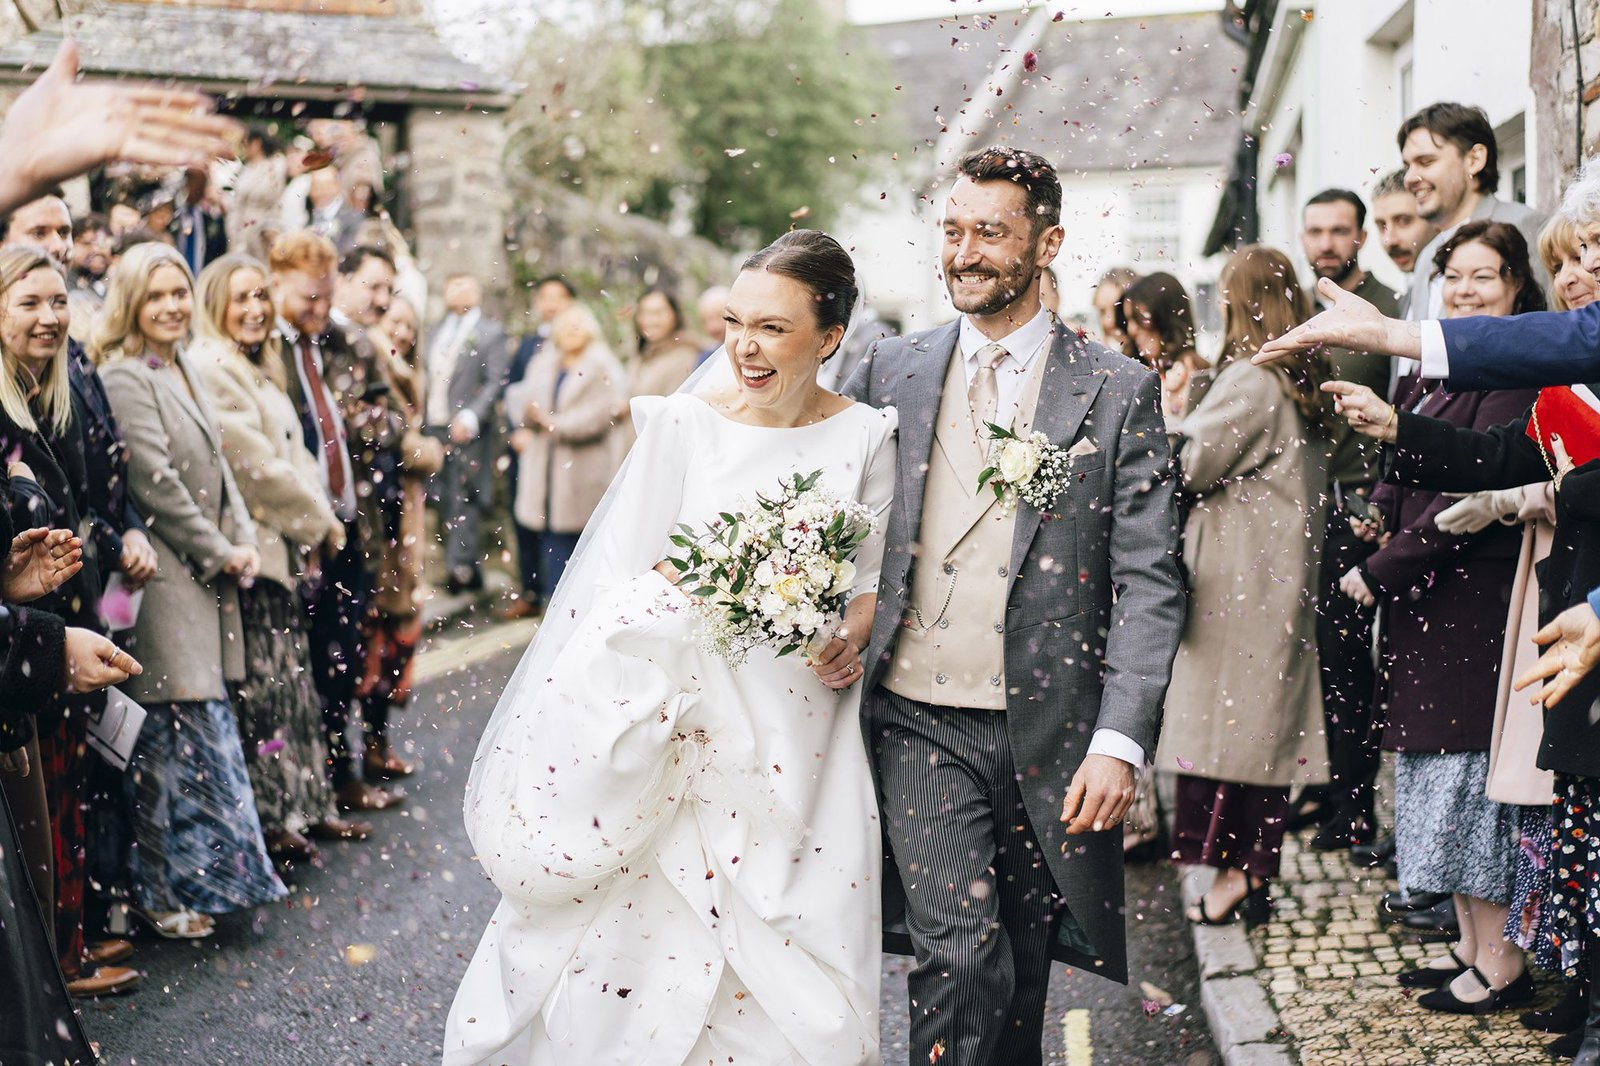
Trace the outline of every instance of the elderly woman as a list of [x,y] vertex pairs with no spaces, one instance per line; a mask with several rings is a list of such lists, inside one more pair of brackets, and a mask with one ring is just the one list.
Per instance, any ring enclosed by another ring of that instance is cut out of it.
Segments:
[[328,757],[314,685],[305,620],[297,592],[310,556],[323,549],[337,554],[346,535],[323,490],[315,461],[303,444],[298,416],[284,386],[285,373],[264,264],[248,256],[232,253],[207,266],[198,280],[200,309],[195,321],[196,340],[185,355],[200,377],[215,412],[223,454],[255,526],[261,565],[253,583],[238,590],[246,674],[228,687],[268,851],[286,858],[310,860],[316,853],[306,834],[338,839],[365,838],[371,826],[340,820],[325,770]]
[[195,938],[211,935],[211,916],[274,901],[287,894],[268,857],[226,685],[245,679],[239,587],[252,582],[261,568],[255,529],[224,454],[215,414],[186,352],[193,309],[193,280],[182,257],[169,246],[151,243],[132,248],[113,271],[105,311],[90,345],[130,451],[130,490],[155,539],[158,575],[148,585],[129,645],[146,669],[126,690],[149,714],[134,751],[134,893],[141,918],[162,937]]
[[374,593],[362,626],[367,659],[359,688],[365,732],[363,774],[369,782],[377,783],[411,775],[416,769],[392,748],[387,727],[391,708],[410,702],[415,651],[423,629],[422,616],[426,481],[443,468],[443,443],[423,432],[425,373],[418,362],[418,311],[406,297],[395,295],[378,329],[368,330],[390,391],[390,405],[404,415],[405,427],[399,445],[400,492],[395,509],[385,518],[392,531],[376,547]]
[[[66,345],[69,317],[66,281],[46,253],[36,248],[15,246],[0,250],[0,455],[6,456],[11,478],[5,504],[15,528],[45,527],[73,531],[84,528],[90,510],[83,412],[75,406]],[[36,871],[45,865],[51,876],[40,885],[42,898],[52,909],[61,967],[75,995],[96,995],[126,990],[139,982],[138,972],[85,960],[84,927],[86,824],[87,716],[105,706],[104,694],[57,698],[38,719],[36,743],[25,749],[35,769],[26,777],[1,771],[0,776],[33,853],[38,851],[46,821],[53,853],[43,864],[30,854]],[[65,583],[32,605],[61,617],[67,625],[103,633],[97,610],[101,593],[101,569],[90,561]]]
[[507,414],[515,427],[510,444],[519,453],[519,476],[514,511],[517,523],[537,537],[536,571],[541,602],[548,603],[582,532],[620,463],[623,439],[616,429],[618,414],[625,404],[622,368],[601,340],[596,317],[580,304],[561,312],[552,324],[552,338],[531,361],[522,380],[506,390]]
[[1197,924],[1258,923],[1270,916],[1268,885],[1278,874],[1291,786],[1327,782],[1327,762],[1316,652],[1315,581],[1323,532],[1321,494],[1326,483],[1327,445],[1319,355],[1271,368],[1251,365],[1250,354],[1309,317],[1309,305],[1284,254],[1259,244],[1240,250],[1225,266],[1220,278],[1225,336],[1214,383],[1176,428],[1183,489],[1193,498],[1183,537],[1183,558],[1190,574],[1191,602],[1174,667],[1155,765],[1167,771],[1177,766],[1174,841],[1176,861],[1216,868],[1214,883],[1188,916]]
[[[1383,746],[1395,753],[1396,855],[1401,883],[1413,890],[1453,894],[1460,925],[1460,939],[1449,952],[1399,976],[1402,986],[1434,989],[1417,1000],[1425,1008],[1452,1013],[1485,1013],[1527,1002],[1534,992],[1521,952],[1503,938],[1514,886],[1519,811],[1487,796],[1494,717],[1506,621],[1519,551],[1519,531],[1495,522],[1472,532],[1446,533],[1437,517],[1457,501],[1434,489],[1459,489],[1473,474],[1464,470],[1427,480],[1427,490],[1414,475],[1421,453],[1404,441],[1396,450],[1396,484],[1380,485],[1371,498],[1379,520],[1363,524],[1364,536],[1390,535],[1382,547],[1341,582],[1347,594],[1361,602],[1383,601],[1388,621],[1379,698],[1387,707]],[[1526,242],[1514,226],[1475,220],[1461,226],[1439,250],[1432,265],[1443,277],[1443,305],[1449,317],[1516,314],[1544,308],[1544,295],[1533,277]],[[1460,440],[1520,416],[1535,397],[1529,390],[1451,393],[1414,378],[1401,382],[1397,406],[1383,404],[1364,386],[1332,382],[1340,410],[1358,431],[1377,429],[1390,441],[1403,414],[1411,426],[1431,426],[1433,439]]]

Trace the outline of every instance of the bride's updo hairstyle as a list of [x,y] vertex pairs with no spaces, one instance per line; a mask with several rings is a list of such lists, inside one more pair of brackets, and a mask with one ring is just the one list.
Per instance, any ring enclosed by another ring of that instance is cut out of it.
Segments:
[[[858,297],[858,289],[853,261],[850,256],[834,238],[818,230],[801,229],[786,233],[744,261],[741,271],[762,270],[789,278],[801,284],[812,294],[817,324],[823,332],[835,327],[847,328]],[[824,361],[837,352],[837,344],[833,353],[829,352]]]

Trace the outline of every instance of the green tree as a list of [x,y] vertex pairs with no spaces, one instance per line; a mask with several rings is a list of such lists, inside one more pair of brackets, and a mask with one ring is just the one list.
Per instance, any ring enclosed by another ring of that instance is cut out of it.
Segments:
[[696,233],[725,246],[760,243],[803,218],[805,225],[827,226],[869,175],[890,137],[884,124],[890,93],[882,59],[859,48],[847,49],[840,26],[813,0],[784,0],[758,5],[745,0],[632,0],[654,16],[653,25],[666,29],[667,39],[646,50],[653,85],[676,121],[682,162],[668,178],[658,179],[640,207],[661,218],[685,211]]

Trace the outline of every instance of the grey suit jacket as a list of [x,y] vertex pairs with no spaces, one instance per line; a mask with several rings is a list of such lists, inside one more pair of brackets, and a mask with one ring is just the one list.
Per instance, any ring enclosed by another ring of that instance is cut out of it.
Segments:
[[[1012,550],[1004,643],[1008,732],[1016,764],[1027,780],[1023,795],[1032,829],[1076,924],[1091,943],[1057,942],[1052,954],[1116,980],[1127,981],[1120,829],[1068,837],[1059,819],[1065,794],[1097,727],[1113,728],[1154,752],[1168,680],[1183,624],[1185,599],[1178,566],[1180,545],[1170,453],[1161,410],[1159,378],[1142,365],[1058,325],[1053,333],[1033,427],[1064,449],[1086,436],[1098,446],[1101,463],[1074,463],[1074,476],[1050,515],[1019,504]],[[890,512],[874,630],[865,660],[868,688],[882,680],[906,610],[942,384],[957,345],[958,322],[937,330],[879,342],[845,388],[846,394],[875,406],[895,406],[901,419],[897,488]],[[899,881],[886,869],[886,925],[899,910]],[[873,723],[864,722],[871,751]]]
[[461,346],[449,384],[448,401],[452,412],[472,410],[480,425],[480,437],[490,435],[494,407],[504,389],[509,369],[509,354],[506,336],[501,325],[492,319],[482,316]]

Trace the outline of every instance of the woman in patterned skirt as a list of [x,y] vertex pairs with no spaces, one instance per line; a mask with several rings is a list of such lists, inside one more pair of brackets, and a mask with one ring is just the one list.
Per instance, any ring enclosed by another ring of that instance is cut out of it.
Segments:
[[221,435],[201,381],[184,352],[192,318],[193,280],[183,259],[169,246],[153,243],[132,248],[113,271],[104,314],[90,346],[130,451],[130,492],[152,531],[159,562],[128,642],[146,670],[127,690],[150,714],[134,750],[134,892],[140,916],[162,937],[195,938],[211,935],[215,915],[282,899],[287,893],[267,854],[226,685],[244,677],[238,588],[251,584],[260,568],[255,529],[221,449]]
[[256,802],[269,851],[286,859],[311,860],[317,853],[307,834],[330,839],[364,839],[371,825],[339,819],[326,772],[328,752],[321,728],[321,703],[313,688],[305,619],[297,591],[308,560],[322,550],[337,553],[346,536],[322,488],[316,461],[304,446],[296,413],[284,386],[286,371],[276,333],[265,264],[235,253],[214,261],[200,274],[196,340],[188,352],[216,412],[224,454],[256,528],[262,567],[252,586],[239,590],[246,675],[229,687]]

